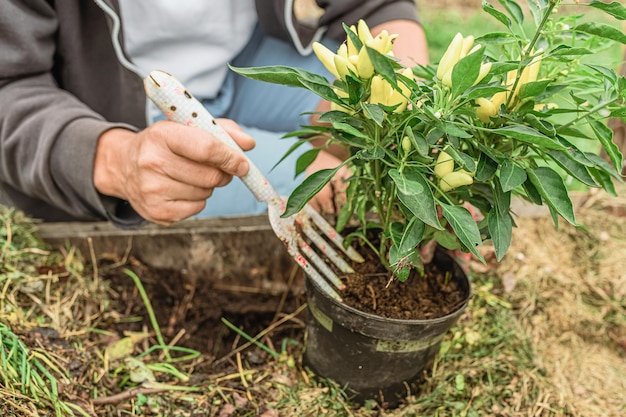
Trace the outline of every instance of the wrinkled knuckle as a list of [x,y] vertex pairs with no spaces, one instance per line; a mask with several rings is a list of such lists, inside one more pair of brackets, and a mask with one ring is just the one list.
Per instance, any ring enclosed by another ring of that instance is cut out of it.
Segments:
[[153,154],[148,152],[139,152],[136,158],[136,164],[139,169],[142,170],[150,169],[156,167],[158,164]]
[[204,188],[211,189],[215,187],[220,186],[223,182],[225,177],[230,176],[217,169],[211,169],[205,178]]

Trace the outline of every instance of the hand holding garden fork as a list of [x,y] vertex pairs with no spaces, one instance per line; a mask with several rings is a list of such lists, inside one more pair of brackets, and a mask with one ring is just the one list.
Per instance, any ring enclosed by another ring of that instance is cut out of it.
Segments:
[[[341,300],[340,296],[330,283],[340,290],[345,287],[339,278],[314,249],[303,238],[298,229],[300,229],[318,250],[335,264],[339,270],[345,273],[353,272],[352,268],[332,246],[331,242],[352,260],[363,263],[363,259],[352,247],[344,248],[343,239],[321,215],[308,205],[299,214],[281,219],[286,204],[252,161],[248,160],[250,168],[248,173],[240,178],[257,200],[267,202],[269,220],[272,228],[281,241],[285,244],[290,255],[320,287],[333,298]],[[238,145],[216,121],[200,102],[195,99],[178,80],[166,72],[153,70],[143,83],[148,97],[161,109],[168,119],[185,125],[204,129],[226,144],[242,152]],[[323,237],[320,232],[326,236],[328,240]]]

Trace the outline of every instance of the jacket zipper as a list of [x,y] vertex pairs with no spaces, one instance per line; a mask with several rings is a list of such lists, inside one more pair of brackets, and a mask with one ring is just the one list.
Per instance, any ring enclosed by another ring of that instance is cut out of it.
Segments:
[[[94,3],[112,20],[112,27],[110,27],[110,35],[115,54],[119,62],[122,66],[136,75],[141,79],[143,79],[142,72],[139,67],[132,63],[126,56],[121,45],[120,40],[121,21],[119,16],[112,6],[105,0],[94,0]],[[150,125],[152,120],[150,108],[150,101],[146,98],[145,108],[144,109],[146,124]]]
[[108,15],[112,22],[111,33],[111,38],[115,53],[121,65],[142,78],[141,71],[138,67],[128,60],[123,51],[120,41],[121,20],[116,11],[104,0],[94,0],[94,3]]

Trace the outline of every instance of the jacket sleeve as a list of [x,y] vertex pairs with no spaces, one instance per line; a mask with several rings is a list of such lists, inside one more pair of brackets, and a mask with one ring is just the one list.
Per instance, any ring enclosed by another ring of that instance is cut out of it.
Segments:
[[0,43],[2,50],[0,57],[0,181],[15,193],[10,197],[19,208],[20,193],[27,200],[58,208],[67,213],[68,217],[79,220],[98,220],[107,219],[120,226],[132,226],[142,221],[123,201],[98,194],[93,184],[93,164],[98,137],[105,131],[115,126],[133,129],[128,125],[109,123],[75,97],[58,86],[52,74],[55,57],[55,38],[58,25],[54,9],[44,0],[33,1],[1,0],[0,5]]
[[325,35],[338,40],[345,39],[345,33],[342,24],[352,25],[357,23],[359,19],[363,19],[372,27],[391,20],[408,20],[420,22],[414,0],[315,0],[319,10],[319,15],[307,16],[310,18],[303,18],[299,15],[297,7],[297,0],[275,0],[271,1],[257,0],[257,10],[260,24],[266,34],[291,42],[303,56],[312,52],[311,44]]

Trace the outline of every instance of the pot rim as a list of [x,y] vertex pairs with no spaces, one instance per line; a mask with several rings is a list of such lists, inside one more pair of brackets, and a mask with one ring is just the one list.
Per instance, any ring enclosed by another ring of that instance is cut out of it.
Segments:
[[307,282],[316,287],[317,291],[328,301],[337,308],[349,311],[349,312],[365,318],[365,319],[379,322],[390,323],[401,325],[430,324],[443,322],[458,314],[466,308],[473,294],[472,293],[469,279],[464,272],[463,279],[468,283],[468,289],[467,294],[463,301],[454,309],[449,313],[443,316],[427,319],[408,319],[390,318],[379,315],[368,313],[357,309],[328,295],[326,292],[322,291],[316,282],[307,275]]

